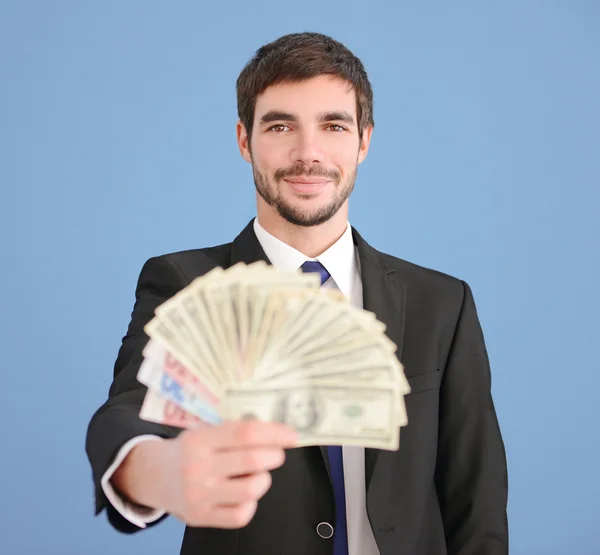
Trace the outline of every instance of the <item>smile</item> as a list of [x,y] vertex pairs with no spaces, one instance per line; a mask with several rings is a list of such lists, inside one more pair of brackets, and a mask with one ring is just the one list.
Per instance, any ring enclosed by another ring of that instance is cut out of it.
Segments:
[[330,180],[322,178],[290,178],[288,179],[284,179],[296,193],[305,194],[315,194],[321,192],[326,187]]

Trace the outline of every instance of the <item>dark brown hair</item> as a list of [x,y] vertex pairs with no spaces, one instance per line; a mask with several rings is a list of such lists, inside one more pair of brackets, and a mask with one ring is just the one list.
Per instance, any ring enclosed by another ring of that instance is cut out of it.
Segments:
[[364,128],[368,125],[374,125],[372,88],[365,69],[360,59],[341,43],[325,35],[311,32],[304,32],[285,35],[258,49],[253,57],[245,66],[238,77],[236,86],[238,115],[250,138],[252,132],[256,98],[271,85],[298,82],[323,75],[336,76],[348,82],[355,91],[357,102],[357,114],[359,134],[361,138]]

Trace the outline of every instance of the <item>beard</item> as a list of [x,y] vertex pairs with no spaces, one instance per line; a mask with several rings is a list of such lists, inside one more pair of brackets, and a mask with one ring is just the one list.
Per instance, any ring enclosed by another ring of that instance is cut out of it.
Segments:
[[[280,216],[294,226],[311,227],[320,225],[326,222],[336,214],[349,197],[354,188],[357,174],[357,167],[348,176],[347,182],[342,182],[340,173],[335,170],[327,170],[317,166],[307,170],[304,165],[299,165],[286,169],[280,169],[275,172],[273,179],[274,187],[265,173],[260,172],[253,161],[252,165],[254,181],[257,192],[268,205],[276,209]],[[301,177],[324,177],[331,180],[336,188],[334,196],[327,204],[311,210],[304,209],[287,201],[281,194],[281,181],[287,177]]]

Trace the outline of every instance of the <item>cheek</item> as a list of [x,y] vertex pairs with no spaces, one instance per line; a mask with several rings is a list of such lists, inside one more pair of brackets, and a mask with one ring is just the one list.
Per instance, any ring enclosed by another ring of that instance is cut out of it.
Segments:
[[358,147],[355,149],[346,144],[345,147],[331,153],[331,161],[336,166],[345,174],[353,172],[356,167],[358,159]]
[[287,165],[289,158],[289,150],[279,141],[272,141],[260,140],[253,146],[253,157],[257,165],[266,170],[274,170]]
[[341,171],[343,177],[346,178],[356,170],[357,162],[356,158],[346,158],[339,161],[337,165],[338,169]]
[[272,180],[274,175],[277,170],[282,168],[287,167],[285,163],[278,163],[278,161],[271,156],[265,157],[264,156],[259,159],[255,160],[255,164],[261,173],[262,173],[270,179],[268,180]]

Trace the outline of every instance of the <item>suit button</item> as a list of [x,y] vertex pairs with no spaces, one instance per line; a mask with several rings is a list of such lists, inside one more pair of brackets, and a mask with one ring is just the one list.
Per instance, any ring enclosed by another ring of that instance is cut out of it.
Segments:
[[333,529],[332,525],[326,522],[322,522],[317,525],[316,529],[317,533],[320,537],[324,539],[328,539],[332,537],[334,533],[334,529]]

